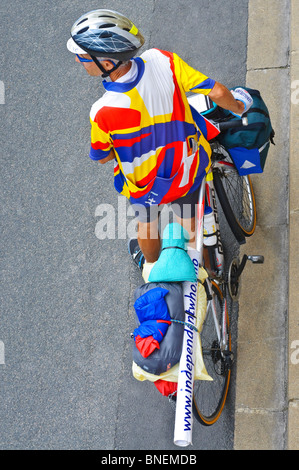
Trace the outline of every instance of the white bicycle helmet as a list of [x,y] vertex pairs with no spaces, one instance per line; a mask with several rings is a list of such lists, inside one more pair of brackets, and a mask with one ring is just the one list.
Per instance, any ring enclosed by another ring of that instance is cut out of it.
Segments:
[[75,43],[84,51],[89,54],[102,71],[102,67],[96,57],[119,60],[118,67],[121,62],[129,60],[134,56],[144,43],[144,38],[134,24],[127,18],[121,14],[115,11],[102,9],[98,9],[89,12],[81,16],[74,24],[71,29],[71,36]]

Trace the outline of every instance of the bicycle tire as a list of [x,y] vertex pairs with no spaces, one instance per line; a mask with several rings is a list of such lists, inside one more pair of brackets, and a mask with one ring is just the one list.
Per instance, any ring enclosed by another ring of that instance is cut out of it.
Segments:
[[256,207],[254,193],[250,175],[243,176],[239,175],[236,168],[232,165],[225,169],[215,168],[213,174],[215,189],[225,216],[229,225],[237,240],[241,242],[240,234],[246,237],[252,236],[255,231],[256,225]]
[[[213,425],[219,418],[223,410],[226,400],[230,383],[231,369],[231,364],[226,360],[224,360],[220,350],[214,321],[212,315],[211,309],[208,309],[201,333],[201,341],[204,364],[208,373],[214,381],[200,380],[194,381],[193,402],[193,412],[196,419],[202,424],[206,426]],[[218,285],[212,281],[213,295],[215,302],[220,323],[223,312],[223,307],[224,297]],[[229,352],[231,350],[231,335],[229,325],[229,316],[226,309],[227,321],[228,343]]]

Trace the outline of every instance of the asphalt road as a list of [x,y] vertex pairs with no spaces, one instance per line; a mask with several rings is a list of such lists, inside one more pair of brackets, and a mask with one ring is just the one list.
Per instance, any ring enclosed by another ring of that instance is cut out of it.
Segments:
[[[95,2],[78,0],[55,2],[1,0],[1,80],[5,87],[5,104],[0,104],[1,160],[1,287],[0,340],[5,349],[5,364],[0,364],[0,449],[136,449],[179,450],[173,445],[174,412],[152,384],[135,381],[131,374],[132,348],[130,333],[134,327],[132,301],[134,289],[143,281],[127,255],[123,212],[118,210],[118,197],[112,185],[112,163],[99,167],[89,159],[89,111],[92,104],[104,92],[98,78],[89,78],[65,47],[72,24],[83,13],[98,6],[118,10],[131,17],[147,39],[146,48],[156,47],[176,52],[194,67],[230,87],[245,83],[247,28],[247,0],[161,0]],[[232,384],[228,404],[219,422],[212,428],[205,428],[194,422],[193,449],[231,449],[233,445],[234,419],[234,384]],[[117,238],[100,240],[98,223],[103,215],[100,207],[103,202],[115,223]]]

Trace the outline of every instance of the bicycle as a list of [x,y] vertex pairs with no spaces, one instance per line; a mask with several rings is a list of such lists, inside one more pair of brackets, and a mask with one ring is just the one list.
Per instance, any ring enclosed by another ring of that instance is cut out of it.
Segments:
[[[213,247],[207,246],[211,268],[210,273],[204,284],[208,302],[205,320],[200,334],[203,358],[206,369],[213,381],[198,380],[194,382],[193,401],[193,410],[195,416],[201,424],[212,425],[218,420],[223,410],[226,400],[230,383],[231,371],[234,361],[234,356],[230,326],[231,304],[229,297],[235,302],[240,296],[240,278],[248,259],[254,263],[263,263],[263,256],[250,256],[244,255],[241,264],[236,257],[231,262],[227,270],[222,247],[221,234],[218,217],[216,215],[215,219],[216,225],[217,245]],[[204,208],[209,197],[209,193],[213,193],[213,179],[209,177],[209,181],[203,181],[199,197],[196,240],[200,263],[204,265],[203,251],[204,247],[204,236],[203,232],[204,220]],[[217,202],[215,197],[211,199],[213,212],[217,214]],[[214,166],[211,172],[213,176],[215,172],[218,166]]]
[[[207,426],[213,425],[220,417],[227,399],[234,357],[230,323],[230,297],[233,301],[238,300],[240,293],[240,277],[248,260],[254,263],[263,263],[264,259],[261,255],[251,256],[244,255],[241,264],[238,258],[234,258],[227,269],[225,265],[218,214],[216,194],[226,219],[239,244],[246,243],[245,237],[253,235],[256,225],[256,208],[252,184],[249,176],[240,176],[228,152],[215,140],[211,142],[212,152],[212,162],[211,169],[201,184],[198,201],[196,232],[196,250],[191,250],[190,254],[200,266],[205,266],[204,253],[204,247],[208,249],[209,269],[209,275],[203,283],[207,299],[207,307],[204,321],[200,332],[201,344],[201,351],[206,369],[212,381],[195,380],[193,390],[193,413],[200,423]],[[218,241],[212,246],[204,239],[204,212],[207,205],[211,208],[215,218],[215,234]],[[229,127],[240,126],[240,122],[223,122],[216,124],[220,132]],[[174,440],[176,444],[184,446],[190,444],[190,438]],[[185,332],[191,319],[186,316]],[[245,120],[242,125],[247,125]]]

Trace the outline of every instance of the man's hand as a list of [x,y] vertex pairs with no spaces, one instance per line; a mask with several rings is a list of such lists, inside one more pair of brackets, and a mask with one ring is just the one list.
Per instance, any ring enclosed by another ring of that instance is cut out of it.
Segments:
[[104,164],[109,161],[114,160],[115,156],[114,148],[113,150],[112,148],[108,156],[101,160],[98,161],[102,164]]
[[[247,110],[248,110],[252,103],[246,108],[244,101],[245,101],[243,95],[240,101],[240,94],[239,97],[234,97],[233,93],[228,90],[225,86],[218,82],[217,81],[208,96],[212,99],[211,100],[221,107],[230,111],[235,115],[240,116]],[[247,93],[245,90],[238,88],[238,90],[242,90],[245,93]],[[252,99],[248,92],[249,97]]]
[[244,109],[243,113],[239,114],[233,113],[240,117],[245,112],[247,112],[252,105],[253,104],[253,100],[251,96],[247,91],[242,88],[236,88],[235,90],[231,91],[231,92],[235,99],[243,103],[244,105]]

